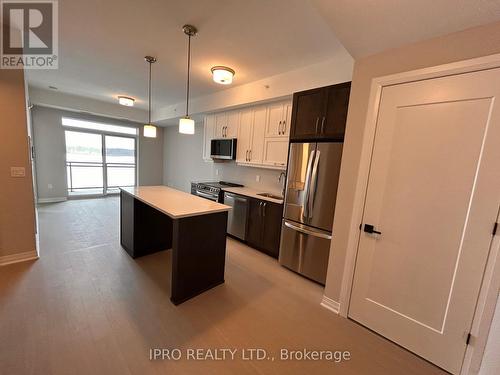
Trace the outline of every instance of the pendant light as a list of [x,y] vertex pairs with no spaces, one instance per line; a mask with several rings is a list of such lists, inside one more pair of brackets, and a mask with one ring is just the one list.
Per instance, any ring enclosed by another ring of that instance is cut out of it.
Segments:
[[190,79],[191,41],[191,37],[197,35],[197,29],[193,26],[187,24],[183,26],[183,31],[188,37],[188,44],[187,67],[187,78],[186,101],[186,115],[179,120],[179,133],[186,134],[195,134],[195,122],[189,116],[189,101]]
[[156,138],[156,130],[157,132],[156,126],[153,125],[151,121],[151,99],[152,93],[151,95],[152,88],[151,90],[152,84],[152,64],[158,60],[154,57],[150,56],[145,56],[145,60],[149,63],[149,75],[148,98],[148,123],[144,125],[143,129],[143,133],[144,137],[152,138]]

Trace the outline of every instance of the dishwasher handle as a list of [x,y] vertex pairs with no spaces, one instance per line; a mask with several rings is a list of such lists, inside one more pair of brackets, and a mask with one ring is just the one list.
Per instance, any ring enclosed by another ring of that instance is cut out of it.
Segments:
[[231,198],[232,200],[242,202],[246,202],[249,200],[246,198],[242,197],[235,194],[225,192],[225,197]]

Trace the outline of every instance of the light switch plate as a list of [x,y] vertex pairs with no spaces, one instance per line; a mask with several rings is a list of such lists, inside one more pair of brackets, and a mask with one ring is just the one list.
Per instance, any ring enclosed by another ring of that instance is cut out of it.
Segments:
[[11,167],[10,170],[11,177],[25,177],[25,168],[23,167]]

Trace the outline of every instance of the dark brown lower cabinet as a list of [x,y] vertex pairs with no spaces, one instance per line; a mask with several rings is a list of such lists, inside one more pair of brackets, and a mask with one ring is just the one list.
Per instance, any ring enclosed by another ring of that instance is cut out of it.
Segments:
[[250,198],[249,205],[247,225],[247,243],[251,246],[266,253],[274,258],[278,258],[279,252],[282,213],[283,211],[283,205],[271,202]]

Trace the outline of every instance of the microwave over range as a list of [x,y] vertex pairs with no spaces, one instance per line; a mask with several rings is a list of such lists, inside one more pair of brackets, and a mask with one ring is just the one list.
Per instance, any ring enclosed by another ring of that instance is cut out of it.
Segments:
[[210,155],[212,159],[230,160],[234,160],[236,157],[236,150],[237,138],[226,138],[222,139],[211,139],[211,149]]

